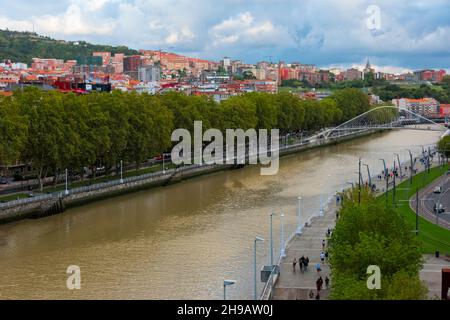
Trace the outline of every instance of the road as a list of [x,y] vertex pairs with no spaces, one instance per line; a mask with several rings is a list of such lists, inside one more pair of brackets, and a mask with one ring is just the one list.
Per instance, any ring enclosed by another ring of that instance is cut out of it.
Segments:
[[[436,214],[433,209],[434,205],[440,202],[444,208],[446,212],[438,214],[438,225],[445,228],[450,229],[450,175],[444,175],[423,189],[419,191],[419,214],[431,222],[436,223]],[[415,197],[413,197],[410,202],[410,206],[415,210]],[[432,192],[439,186],[442,186],[442,193],[436,193]]]

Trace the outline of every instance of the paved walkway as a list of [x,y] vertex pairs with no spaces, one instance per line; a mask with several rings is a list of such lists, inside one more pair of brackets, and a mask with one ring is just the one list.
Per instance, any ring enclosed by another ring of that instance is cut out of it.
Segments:
[[[288,244],[286,248],[286,257],[281,260],[280,267],[280,274],[273,290],[272,300],[308,300],[311,289],[316,295],[316,281],[320,275],[324,279],[328,275],[331,284],[330,267],[327,262],[321,264],[321,271],[319,275],[315,269],[315,264],[320,261],[320,255],[322,251],[322,240],[326,238],[326,233],[329,228],[334,228],[336,220],[336,204],[333,199],[326,208],[323,216],[317,216],[311,219],[311,224],[303,228],[303,232],[300,236],[296,235]],[[297,259],[303,255],[311,260],[307,271],[300,272],[297,263],[296,271],[294,272],[292,263],[295,257]],[[436,272],[428,272],[429,265],[425,263],[423,272],[424,280],[430,280],[429,285],[430,289],[437,286],[432,283],[436,281]],[[372,181],[381,192],[384,192],[385,186],[385,179],[380,180],[375,177]],[[327,299],[329,295],[329,290],[324,286],[320,293],[320,299]],[[416,164],[416,168],[420,173],[425,169],[423,165]],[[396,183],[401,183],[402,179],[398,179]],[[406,175],[403,180],[407,179]]]
[[420,272],[420,276],[421,280],[426,282],[429,290],[428,295],[429,299],[441,299],[442,273],[442,268],[450,268],[450,258],[441,256],[440,258],[437,258],[433,255],[424,255],[425,262],[424,263],[423,268]]
[[[336,211],[335,202],[326,209],[323,217],[313,217],[311,226],[304,227],[301,237],[296,235],[288,245],[286,251],[286,258],[283,259],[280,266],[280,277],[279,277],[273,293],[273,300],[304,300],[309,299],[308,294],[312,289],[316,294],[316,281],[319,275],[315,269],[315,264],[320,261],[320,255],[322,251],[322,241],[326,236],[327,229],[335,227]],[[292,264],[294,257],[297,259],[303,255],[310,258],[310,262],[307,271],[301,272],[297,265],[296,270],[294,273]],[[326,262],[321,264],[322,270],[320,274],[324,280],[326,275],[330,276],[330,267]],[[320,294],[322,300],[327,297],[329,293],[324,284]]]

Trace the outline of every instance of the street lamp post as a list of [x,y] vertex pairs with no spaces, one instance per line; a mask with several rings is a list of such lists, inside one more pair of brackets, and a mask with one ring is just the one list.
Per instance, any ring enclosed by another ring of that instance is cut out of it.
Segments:
[[359,179],[358,196],[358,203],[360,206],[361,200],[361,158],[359,158]]
[[69,194],[68,185],[68,169],[65,169],[65,195],[68,195]]
[[395,208],[395,204],[396,190],[396,175],[395,170],[396,164],[396,160],[394,160],[394,165],[393,182],[393,204]]
[[419,189],[417,185],[416,190],[416,218],[415,222],[416,226],[415,231],[416,229],[416,235],[420,234],[419,233]]
[[430,157],[431,151],[429,146],[428,149],[428,154],[427,161],[427,165],[428,169],[427,167],[427,172],[430,173],[431,162],[430,161]]
[[165,155],[164,152],[162,157],[163,159],[163,174],[165,174]]
[[283,259],[286,255],[285,250],[285,243],[284,220],[285,215],[283,214],[281,214],[281,242],[280,255]]
[[388,180],[389,176],[387,170],[386,163],[384,159],[378,159],[383,162],[384,168],[384,172],[386,183],[385,195],[386,201],[386,207],[388,204]]
[[124,182],[123,179],[123,162],[121,159],[120,164],[120,183],[122,184]]
[[410,149],[407,149],[409,153],[410,157],[411,166],[410,167],[410,185],[412,185],[412,177],[414,165],[413,160],[412,153]]
[[273,270],[274,263],[273,252],[273,217],[275,214],[276,213],[271,213],[270,216],[270,265]]
[[402,180],[403,176],[402,171],[402,166],[400,160],[399,154],[398,153],[394,153],[397,157],[398,163],[400,173],[400,177]]
[[322,216],[324,215],[324,211],[323,198],[322,192],[321,191],[320,198],[320,206],[319,215]]
[[369,182],[370,188],[372,188],[372,182],[370,172],[369,166],[368,164],[364,164],[362,165],[366,166],[367,169]]
[[257,261],[256,256],[257,242],[260,241],[264,241],[264,239],[258,236],[256,236],[254,240],[254,300],[257,300]]
[[236,283],[236,281],[234,280],[224,280],[223,285],[223,300],[226,300],[226,287],[229,286],[230,286]]
[[302,233],[301,216],[301,197],[298,197],[298,225],[296,233],[297,235],[301,235]]
[[[352,182],[347,182],[344,184],[350,184],[352,187],[352,193],[354,189],[354,183]],[[343,194],[342,198],[341,202],[342,200],[342,206],[344,204],[345,194]]]

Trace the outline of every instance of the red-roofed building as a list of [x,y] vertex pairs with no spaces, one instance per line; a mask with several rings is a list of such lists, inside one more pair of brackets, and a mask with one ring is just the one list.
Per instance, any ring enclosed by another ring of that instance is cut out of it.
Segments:
[[94,51],[93,56],[97,56],[102,58],[102,65],[105,66],[111,63],[111,52],[95,52]]
[[439,109],[439,114],[442,116],[450,116],[450,104],[440,104]]

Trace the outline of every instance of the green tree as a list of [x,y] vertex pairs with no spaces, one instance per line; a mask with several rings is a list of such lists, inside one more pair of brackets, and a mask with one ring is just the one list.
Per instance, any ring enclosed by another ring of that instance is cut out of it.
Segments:
[[443,137],[439,140],[437,147],[438,147],[439,154],[440,152],[444,157],[449,158],[450,156],[450,135],[448,135]]
[[305,110],[304,106],[298,97],[292,94],[283,92],[284,93],[279,93],[276,97],[278,104],[279,109],[278,114],[278,127],[282,133],[286,133],[301,129],[304,127],[305,115]]
[[[407,223],[403,215],[392,207],[387,207],[381,202],[374,198],[367,189],[363,190],[361,205],[358,201],[356,188],[353,192],[347,192],[344,196],[344,204],[339,213],[339,219],[329,244],[330,264],[332,268],[333,281],[331,295],[335,299],[385,299],[389,297],[407,297],[413,299],[421,299],[425,290],[422,286],[417,284],[418,273],[423,263],[419,243],[411,232],[412,226]],[[382,280],[382,290],[369,290],[365,284],[367,277],[367,269],[368,265],[376,265],[380,267]],[[398,284],[405,278],[412,280],[408,283],[409,289],[403,288]],[[411,288],[419,288],[414,295]],[[355,293],[348,292],[351,288]]]
[[110,147],[108,155],[105,161],[107,169],[115,166],[117,172],[119,169],[120,161],[125,159],[125,153],[127,145],[127,135],[129,130],[131,130],[129,122],[129,115],[125,97],[126,94],[119,91],[115,91],[110,94],[102,94],[102,108],[105,113],[107,113],[109,132]]
[[11,97],[0,98],[0,166],[7,166],[12,164],[19,160],[24,148],[26,142],[28,126],[27,120],[21,113],[20,107],[15,99]]
[[23,102],[22,106],[28,119],[28,138],[26,144],[24,156],[25,161],[31,161],[36,169],[36,173],[39,181],[40,189],[42,192],[44,180],[51,171],[58,167],[61,163],[61,145],[67,142],[64,139],[63,108],[62,104],[56,93],[44,93],[36,88],[26,88],[23,93],[19,94],[18,99]]
[[93,93],[83,97],[87,100],[87,104],[89,112],[89,116],[86,123],[90,129],[87,133],[87,138],[91,147],[87,149],[92,152],[90,155],[91,160],[90,165],[94,180],[96,179],[97,169],[99,167],[106,166],[107,161],[110,157],[111,147],[111,129],[110,125],[111,121],[110,116],[105,110],[104,105],[104,101],[102,98],[103,93]]
[[156,99],[145,94],[143,95],[132,93],[127,96],[129,112],[129,119],[130,129],[127,138],[127,147],[126,151],[128,156],[128,160],[134,162],[138,169],[143,161],[148,158],[164,151],[171,145],[170,138],[173,127],[173,117],[169,110],[165,107]]
[[343,121],[349,120],[356,116],[369,110],[370,106],[369,98],[366,94],[359,90],[354,88],[348,88],[337,91],[330,97],[335,100],[338,108],[342,110],[343,116]]
[[252,128],[256,128],[258,123],[258,119],[256,115],[256,104],[252,101],[243,97],[233,97],[221,102],[221,115],[223,118],[223,126],[222,130],[239,128],[245,130]]
[[245,95],[245,97],[253,102],[256,106],[256,113],[258,120],[256,128],[259,129],[265,129],[269,130],[276,127],[277,123],[278,113],[278,107],[277,102],[273,95],[266,93],[258,93],[250,93]]
[[428,290],[426,286],[420,279],[419,275],[417,274],[412,275],[408,273],[403,271],[399,271],[393,275],[389,282],[387,286],[385,298],[387,300],[425,300],[427,297]]

